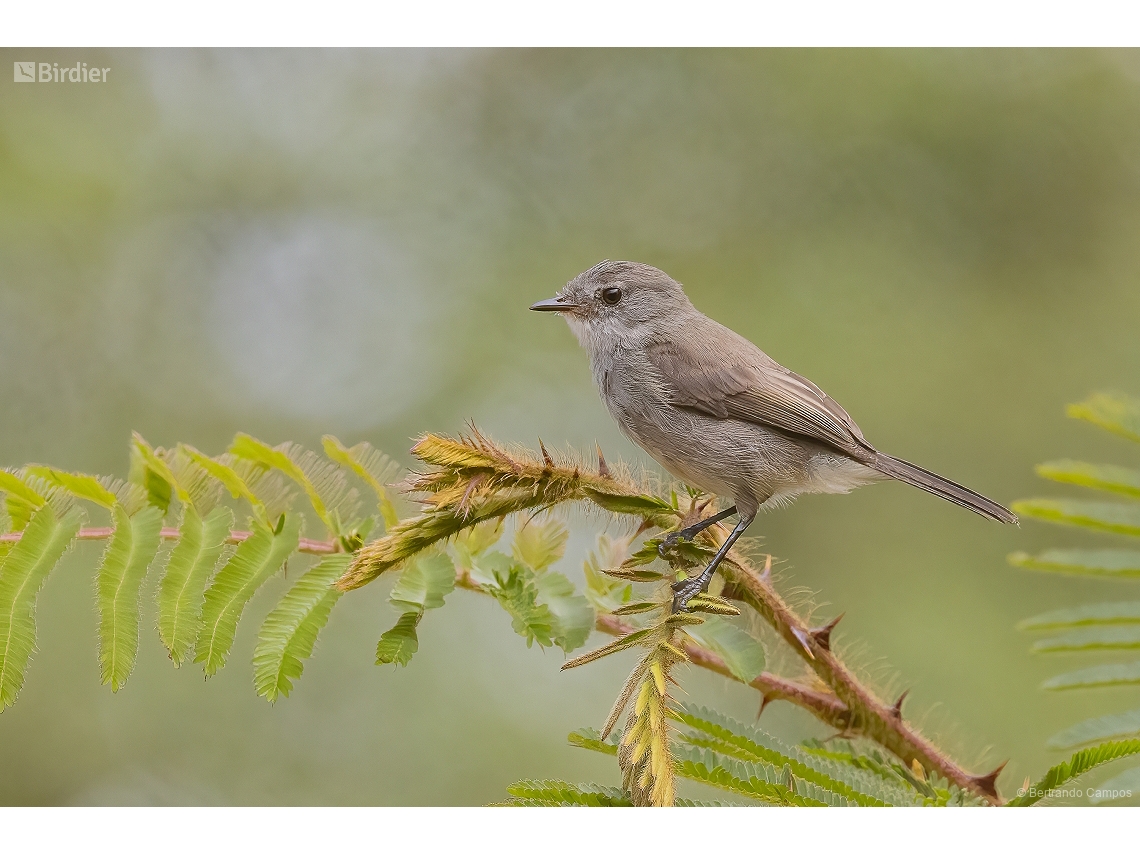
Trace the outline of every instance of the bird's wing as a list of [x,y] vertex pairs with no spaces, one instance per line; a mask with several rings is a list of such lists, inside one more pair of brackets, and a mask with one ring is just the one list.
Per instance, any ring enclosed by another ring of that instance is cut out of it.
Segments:
[[858,458],[875,451],[846,411],[812,382],[778,364],[749,342],[739,339],[746,346],[735,360],[724,353],[667,341],[659,341],[647,347],[646,353],[668,389],[674,405],[719,418],[730,418],[757,423],[819,442]]

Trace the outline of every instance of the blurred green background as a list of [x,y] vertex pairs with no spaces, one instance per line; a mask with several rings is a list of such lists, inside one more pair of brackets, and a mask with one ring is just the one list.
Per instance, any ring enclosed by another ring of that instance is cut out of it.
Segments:
[[[371,442],[407,465],[410,438],[422,431],[457,432],[469,417],[497,439],[587,448],[597,439],[610,457],[653,464],[618,434],[592,388],[586,358],[563,323],[525,309],[604,257],[657,264],[685,285],[692,301],[840,399],[875,444],[1004,501],[1065,490],[1035,481],[1032,464],[1058,456],[1138,462],[1135,449],[1063,417],[1063,405],[1099,388],[1140,389],[1140,52],[883,50],[124,51],[4,49],[3,59],[109,66],[109,83],[0,85],[0,465],[34,462],[124,476],[131,429],[162,445],[184,440],[215,454],[239,431],[316,446],[322,433]],[[40,641],[19,703],[0,717],[0,802],[11,804],[478,804],[502,799],[510,781],[539,776],[617,783],[616,763],[566,746],[567,731],[602,722],[630,662],[619,658],[560,675],[561,652],[526,648],[496,604],[458,590],[421,628],[421,652],[407,670],[374,667],[374,641],[393,620],[384,580],[342,600],[293,696],[271,707],[253,694],[249,661],[257,626],[285,585],[275,578],[244,619],[229,667],[205,684],[196,668],[170,669],[146,606],[138,671],[118,696],[98,685],[92,571],[99,546],[83,544],[52,574],[39,600]],[[1005,792],[1057,760],[1044,739],[1083,716],[1135,707],[1136,689],[1049,696],[1037,688],[1061,660],[1031,655],[1014,622],[1032,613],[1108,593],[1106,583],[1039,577],[1006,566],[1009,551],[1083,542],[1081,536],[1033,523],[1005,529],[905,486],[887,483],[846,496],[807,497],[751,527],[781,560],[782,587],[813,590],[826,615],[847,612],[836,637],[870,680],[891,691],[911,686],[907,714],[979,772],[1010,756]],[[752,721],[756,693],[704,673],[684,676],[688,698]],[[777,703],[761,722],[787,739],[827,734],[804,713]],[[565,569],[575,579],[597,523],[574,516]]]

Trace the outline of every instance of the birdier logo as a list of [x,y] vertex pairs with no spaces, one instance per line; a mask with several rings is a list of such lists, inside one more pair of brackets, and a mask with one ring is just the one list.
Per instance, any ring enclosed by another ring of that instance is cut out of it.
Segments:
[[15,61],[14,66],[14,82],[69,83],[107,83],[110,68],[90,67],[84,62],[78,62],[73,66],[60,67],[58,63],[34,62],[25,62]]

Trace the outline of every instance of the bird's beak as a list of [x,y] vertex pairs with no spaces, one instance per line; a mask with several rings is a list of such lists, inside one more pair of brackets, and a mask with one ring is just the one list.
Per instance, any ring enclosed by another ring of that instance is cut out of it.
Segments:
[[528,308],[533,311],[550,312],[568,312],[578,307],[576,304],[566,302],[558,298],[553,298],[537,302]]

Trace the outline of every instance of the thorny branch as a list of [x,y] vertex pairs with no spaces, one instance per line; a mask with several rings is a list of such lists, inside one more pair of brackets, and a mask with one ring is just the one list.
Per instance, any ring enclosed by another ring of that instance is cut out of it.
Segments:
[[[597,475],[584,470],[582,463],[557,464],[543,446],[540,458],[523,451],[509,452],[472,429],[472,435],[457,440],[431,435],[421,438],[412,452],[436,469],[412,479],[408,487],[424,496],[425,509],[419,517],[406,520],[384,537],[365,546],[338,585],[347,590],[366,583],[412,554],[480,521],[531,509],[546,509],[568,501],[587,501],[613,513],[641,518],[640,532],[650,528],[671,529],[677,526],[681,512],[612,472],[599,453]],[[837,621],[813,629],[797,616],[773,588],[767,574],[758,573],[743,556],[733,551],[723,566],[728,583],[723,595],[743,602],[759,613],[832,691],[823,692],[765,673],[752,683],[768,703],[779,698],[797,704],[846,735],[862,735],[878,743],[908,764],[915,761],[963,789],[976,793],[995,804],[1000,803],[995,783],[1002,766],[985,775],[972,775],[902,720],[902,697],[891,706],[862,684],[831,649],[830,634]],[[693,664],[727,675],[725,663],[710,652],[691,645]],[[611,616],[601,616],[597,628],[611,634],[624,634],[630,628]],[[715,544],[717,536],[709,529],[704,535]]]

